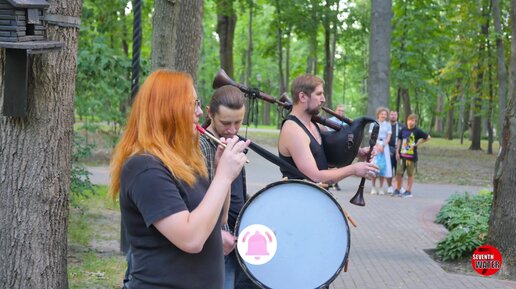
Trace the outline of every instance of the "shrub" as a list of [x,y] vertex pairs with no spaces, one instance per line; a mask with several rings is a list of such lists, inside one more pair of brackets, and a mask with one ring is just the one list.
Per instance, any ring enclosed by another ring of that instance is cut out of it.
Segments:
[[91,155],[92,145],[85,144],[84,139],[76,134],[74,134],[74,139],[72,159],[72,165],[70,189],[71,191],[70,201],[72,205],[77,206],[77,199],[81,197],[86,197],[96,192],[89,178],[90,172],[88,172],[86,168],[80,161],[87,157]]
[[444,260],[453,260],[473,253],[476,248],[483,244],[487,235],[489,215],[492,203],[492,192],[486,191],[482,191],[476,195],[471,195],[466,192],[462,195],[458,194],[452,195],[443,206],[437,215],[435,222],[443,225],[450,231],[446,238],[438,242],[437,247],[437,254]]

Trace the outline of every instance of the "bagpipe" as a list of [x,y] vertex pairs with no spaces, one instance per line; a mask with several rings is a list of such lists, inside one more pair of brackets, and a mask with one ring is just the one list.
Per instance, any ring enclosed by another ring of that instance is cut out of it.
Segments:
[[[317,115],[312,116],[312,121],[331,128],[334,131],[321,131],[322,142],[327,160],[330,167],[340,168],[351,164],[357,155],[364,136],[364,128],[370,123],[375,123],[369,144],[370,146],[370,151],[367,157],[369,161],[378,133],[377,123],[375,119],[367,116],[360,117],[353,120],[338,114],[332,110],[326,107],[322,107],[322,110],[338,119],[339,123],[333,121],[323,116]],[[213,88],[216,89],[225,85],[235,86],[247,95],[248,97],[255,98],[277,105],[289,112],[292,108],[292,102],[285,93],[278,99],[277,99],[255,88],[251,88],[236,82],[229,77],[222,68],[216,75],[213,82]],[[356,195],[349,201],[355,205],[364,206],[365,204],[363,197],[363,184],[366,178],[363,178]]]

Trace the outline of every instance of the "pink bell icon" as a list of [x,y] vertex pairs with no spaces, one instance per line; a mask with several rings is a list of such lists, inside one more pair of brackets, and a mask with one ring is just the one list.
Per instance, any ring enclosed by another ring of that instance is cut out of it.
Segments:
[[256,230],[255,234],[250,237],[248,243],[248,250],[246,254],[247,255],[255,256],[256,260],[260,259],[260,256],[266,256],[270,254],[267,251],[267,241],[265,237],[257,231]]

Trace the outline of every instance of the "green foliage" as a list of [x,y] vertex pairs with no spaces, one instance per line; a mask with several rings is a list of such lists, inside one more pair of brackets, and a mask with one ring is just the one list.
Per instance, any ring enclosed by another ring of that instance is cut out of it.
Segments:
[[476,248],[484,243],[487,235],[489,215],[492,203],[492,192],[487,191],[483,191],[476,195],[471,195],[466,192],[462,195],[456,194],[451,196],[446,202],[437,215],[435,222],[443,225],[450,231],[446,238],[437,243],[437,254],[445,260],[453,260],[471,254]]
[[70,202],[73,206],[77,206],[78,198],[83,198],[95,193],[95,190],[89,178],[90,173],[87,170],[85,166],[80,161],[90,156],[91,154],[92,145],[85,144],[84,140],[85,139],[77,135],[74,135],[74,141],[72,159],[71,184],[71,193]]

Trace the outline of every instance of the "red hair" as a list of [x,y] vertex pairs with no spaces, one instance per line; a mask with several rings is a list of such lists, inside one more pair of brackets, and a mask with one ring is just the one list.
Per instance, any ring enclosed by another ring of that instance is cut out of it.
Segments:
[[146,152],[159,158],[169,170],[175,178],[183,181],[192,187],[198,176],[207,176],[207,171],[204,160],[199,147],[199,138],[194,135],[193,127],[195,94],[191,76],[185,73],[165,70],[156,70],[145,81],[134,100],[125,131],[116,148],[111,163],[111,181],[109,193],[115,200],[120,190],[120,180],[122,168],[126,160],[133,155]]

